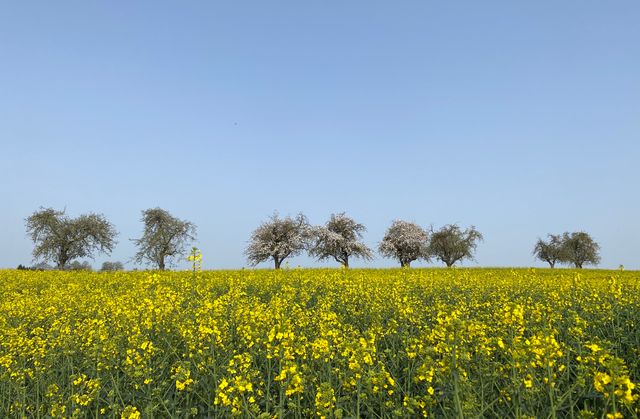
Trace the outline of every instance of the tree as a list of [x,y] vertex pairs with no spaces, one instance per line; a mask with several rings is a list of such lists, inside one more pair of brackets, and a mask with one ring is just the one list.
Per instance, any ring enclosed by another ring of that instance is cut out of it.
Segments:
[[142,238],[132,240],[139,249],[133,259],[138,264],[146,263],[155,266],[160,270],[165,270],[167,266],[173,263],[174,259],[185,254],[185,248],[196,239],[197,229],[195,225],[189,221],[181,220],[173,216],[167,211],[160,208],[155,208],[142,211],[142,221],[144,228]]
[[439,230],[432,233],[428,253],[444,263],[449,267],[453,266],[455,263],[464,259],[473,259],[473,253],[477,247],[477,243],[483,239],[482,234],[473,226],[463,231],[460,228],[457,224],[450,224],[443,227]]
[[548,263],[552,269],[554,268],[557,262],[561,262],[563,249],[561,236],[549,234],[546,242],[539,238],[533,249],[533,255],[537,258]]
[[103,263],[101,268],[100,271],[105,272],[122,271],[124,270],[124,266],[122,262],[117,261],[115,262],[111,262],[107,261]]
[[307,218],[301,213],[294,218],[288,216],[282,219],[277,215],[279,214],[275,213],[267,221],[262,223],[257,229],[253,231],[249,244],[245,252],[248,261],[253,266],[270,259],[274,261],[275,269],[280,269],[282,263],[287,257],[294,256],[299,254],[308,247],[311,234],[310,227]]
[[372,251],[365,244],[360,241],[362,235],[366,230],[365,226],[356,222],[344,213],[332,214],[329,221],[323,226],[314,228],[312,233],[313,239],[313,244],[310,250],[310,255],[320,260],[332,258],[347,268],[349,267],[349,261],[350,257],[362,258],[366,260],[373,259]]
[[568,263],[574,264],[575,268],[582,268],[584,264],[588,264],[597,265],[600,261],[599,251],[600,247],[588,233],[580,231],[571,233],[565,232],[562,236],[562,261]]
[[57,269],[65,269],[68,263],[75,259],[84,257],[93,258],[96,252],[110,254],[116,243],[115,239],[117,233],[113,225],[107,221],[103,215],[91,213],[72,218],[65,215],[65,211],[58,211],[51,208],[43,208],[35,212],[25,220],[27,233],[36,245],[33,251],[34,260],[40,259],[56,263]]
[[428,234],[425,230],[415,223],[399,220],[395,220],[389,228],[379,245],[378,250],[385,257],[397,259],[402,267],[410,267],[410,263],[420,258],[428,260],[428,256],[426,250],[428,243]]

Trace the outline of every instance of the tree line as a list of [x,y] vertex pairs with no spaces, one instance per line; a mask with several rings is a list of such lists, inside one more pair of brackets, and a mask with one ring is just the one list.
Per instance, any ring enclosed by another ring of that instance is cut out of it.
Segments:
[[[280,217],[276,212],[254,230],[245,249],[245,256],[251,266],[271,260],[275,269],[280,269],[286,259],[304,253],[320,261],[333,260],[347,269],[353,259],[372,260],[375,252],[362,241],[367,228],[344,213],[332,214],[324,225],[312,226],[305,215]],[[100,253],[109,255],[117,243],[116,238],[118,234],[114,226],[102,214],[88,213],[72,219],[65,212],[49,208],[40,208],[25,220],[27,234],[34,243],[33,259],[53,262],[59,270],[91,269],[87,262],[79,263],[78,258],[91,258]],[[473,225],[464,229],[456,224],[448,224],[436,230],[432,227],[424,228],[415,223],[402,220],[394,220],[377,246],[378,254],[396,260],[401,267],[409,267],[415,261],[438,261],[450,267],[466,259],[472,260],[478,245],[484,237]],[[140,238],[130,239],[138,249],[131,261],[164,270],[186,254],[186,248],[197,239],[197,226],[189,221],[179,219],[161,208],[142,210],[143,233]],[[577,269],[586,264],[598,264],[600,260],[598,244],[585,232],[567,233],[560,235],[549,234],[547,240],[538,239],[533,250],[534,256],[554,267],[559,263],[573,264]],[[123,270],[123,265],[119,262],[105,262],[101,270]]]
[[538,239],[534,247],[533,254],[539,259],[548,263],[552,269],[558,263],[574,265],[575,268],[581,268],[586,264],[597,265],[600,261],[599,251],[600,247],[591,237],[587,232],[566,232],[562,234],[549,234],[547,240]]
[[[84,258],[93,258],[95,254],[101,253],[109,255],[117,243],[116,238],[118,234],[114,226],[101,214],[90,213],[74,218],[67,216],[65,212],[49,208],[41,208],[25,220],[27,235],[34,241],[33,259],[53,262],[59,270],[75,269],[79,270],[91,268],[78,263],[75,259]],[[196,239],[196,226],[191,222],[176,218],[165,210],[158,208],[153,208],[142,211],[143,234],[140,238],[131,239],[138,249],[132,260],[139,264],[147,264],[162,270],[178,258],[184,256],[187,245]],[[121,262],[105,262],[102,270],[120,270],[124,267]]]

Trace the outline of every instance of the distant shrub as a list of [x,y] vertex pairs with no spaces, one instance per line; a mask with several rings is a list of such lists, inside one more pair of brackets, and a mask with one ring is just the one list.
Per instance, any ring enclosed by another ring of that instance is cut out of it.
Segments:
[[73,261],[67,266],[66,270],[75,271],[93,271],[93,269],[89,262],[85,261],[81,262],[77,261]]
[[124,270],[124,266],[122,262],[117,261],[115,262],[104,262],[101,267],[100,271],[105,272],[119,271],[123,271]]
[[54,269],[49,265],[45,263],[39,263],[37,264],[32,266],[28,266],[20,264],[18,265],[17,270],[40,271],[46,271]]

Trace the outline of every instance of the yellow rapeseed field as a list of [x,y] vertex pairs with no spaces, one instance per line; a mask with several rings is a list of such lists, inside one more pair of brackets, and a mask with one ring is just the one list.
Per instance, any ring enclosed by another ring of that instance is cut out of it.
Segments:
[[275,271],[245,270],[233,271],[90,273],[0,271],[0,417],[230,417],[424,417],[586,417],[607,418],[638,417],[640,407],[637,384],[640,380],[640,280],[639,272],[507,269],[293,270]]

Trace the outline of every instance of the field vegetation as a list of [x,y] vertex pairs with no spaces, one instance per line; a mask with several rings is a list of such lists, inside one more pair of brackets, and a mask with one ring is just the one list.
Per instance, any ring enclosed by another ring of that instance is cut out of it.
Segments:
[[406,417],[584,417],[605,418],[638,417],[639,407],[637,384],[640,377],[640,274],[634,272],[590,270],[506,269],[451,269],[337,270],[306,270],[302,269],[168,272],[64,272],[0,271],[0,417],[228,417]]

